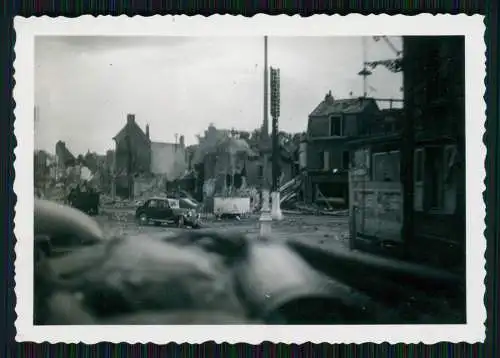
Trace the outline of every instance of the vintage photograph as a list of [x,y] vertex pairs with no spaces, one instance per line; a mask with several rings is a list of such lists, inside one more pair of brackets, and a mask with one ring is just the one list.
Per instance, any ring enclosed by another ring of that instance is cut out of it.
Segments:
[[[482,163],[481,154],[470,155],[467,137],[483,132],[484,117],[470,118],[467,102],[466,35],[360,35],[288,36],[265,34],[248,36],[38,35],[33,38],[33,195],[33,277],[32,324],[36,327],[65,326],[90,326],[175,325],[319,325],[360,327],[465,325],[471,320],[467,304],[468,241],[468,186],[473,185],[467,173],[470,159]],[[468,121],[479,130],[475,132],[466,131]]]

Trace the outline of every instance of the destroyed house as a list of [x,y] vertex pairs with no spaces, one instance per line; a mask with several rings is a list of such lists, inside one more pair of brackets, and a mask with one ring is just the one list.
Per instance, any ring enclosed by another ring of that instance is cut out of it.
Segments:
[[66,143],[62,141],[58,141],[56,144],[55,148],[56,156],[57,167],[61,169],[71,166],[75,164],[76,160],[75,156],[70,152],[66,146]]
[[145,133],[136,122],[134,114],[128,114],[126,124],[113,138],[115,145],[114,172],[115,174],[115,186],[116,194],[122,197],[132,197],[135,190],[134,185],[133,177],[142,174],[149,174],[151,161],[151,143],[149,137],[149,133]]
[[131,173],[150,173],[151,153],[151,142],[149,138],[149,135],[144,132],[135,121],[135,115],[131,114],[127,114],[127,122],[124,126],[113,139],[115,142],[115,169],[117,174],[127,174],[130,169]]
[[153,174],[165,176],[169,181],[177,180],[185,174],[188,168],[186,154],[186,150],[183,135],[178,143],[151,142],[151,171]]
[[369,130],[368,125],[380,111],[376,101],[371,98],[334,99],[330,91],[324,99],[312,112],[309,116],[306,138],[307,145],[306,156],[306,178],[304,188],[305,202],[310,203],[317,203],[328,207],[335,206],[345,207],[348,203],[348,177],[347,173],[349,166],[350,156],[347,144],[350,138],[363,134]]

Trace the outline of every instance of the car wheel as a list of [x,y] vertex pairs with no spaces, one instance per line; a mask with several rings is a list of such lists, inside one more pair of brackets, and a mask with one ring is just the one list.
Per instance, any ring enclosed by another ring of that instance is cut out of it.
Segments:
[[147,225],[148,223],[148,219],[147,215],[143,213],[139,217],[139,221],[140,225]]
[[182,216],[180,216],[177,223],[177,226],[180,228],[184,227],[185,222],[184,221],[184,217]]

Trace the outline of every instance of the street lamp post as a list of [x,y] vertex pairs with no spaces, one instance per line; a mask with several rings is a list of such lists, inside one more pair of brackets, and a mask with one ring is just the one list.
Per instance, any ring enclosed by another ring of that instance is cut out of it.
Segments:
[[270,235],[272,228],[272,219],[269,208],[269,192],[267,184],[268,138],[268,75],[267,52],[267,35],[264,38],[264,92],[263,115],[263,124],[260,141],[260,148],[261,158],[263,162],[262,178],[261,187],[262,197],[260,221],[260,237],[265,237]]

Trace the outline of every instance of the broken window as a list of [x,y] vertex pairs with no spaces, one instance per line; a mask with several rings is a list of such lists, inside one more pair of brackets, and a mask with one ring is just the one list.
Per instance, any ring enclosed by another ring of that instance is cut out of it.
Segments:
[[318,169],[323,170],[329,170],[330,164],[330,158],[329,154],[331,154],[327,151],[320,151],[319,154],[319,164]]
[[234,175],[233,184],[233,185],[236,189],[240,189],[242,185],[242,175],[237,173],[237,174]]
[[322,151],[321,150],[318,154],[318,168],[320,169],[324,168],[324,152]]
[[341,117],[331,117],[330,120],[330,136],[342,136],[342,122]]

